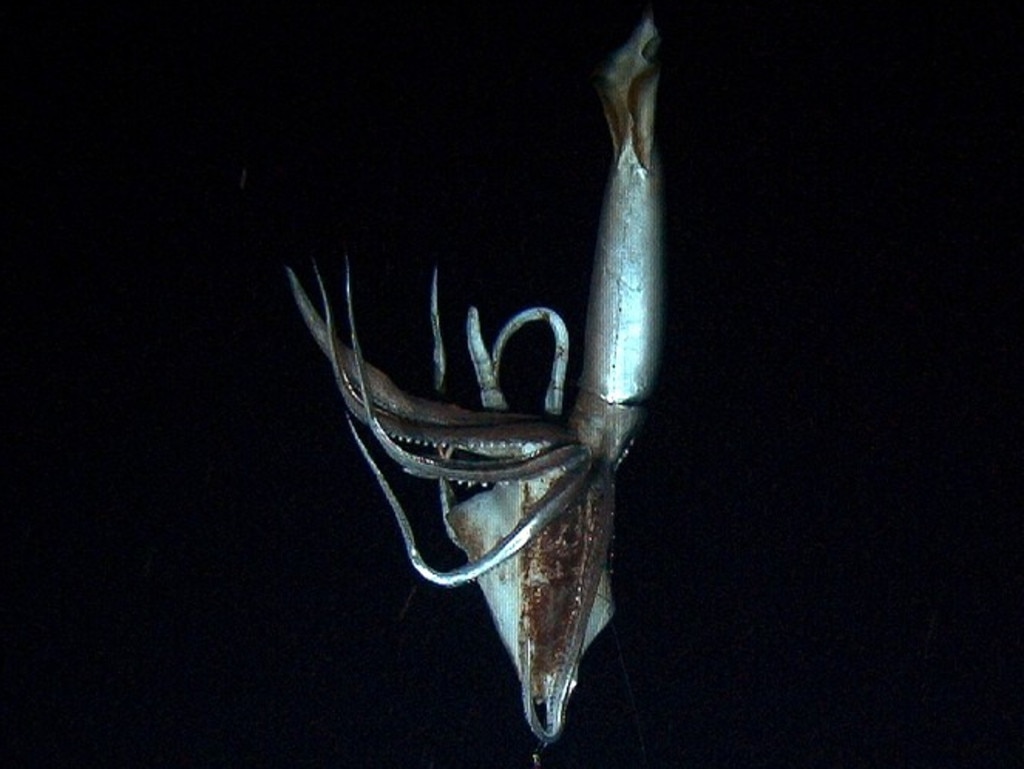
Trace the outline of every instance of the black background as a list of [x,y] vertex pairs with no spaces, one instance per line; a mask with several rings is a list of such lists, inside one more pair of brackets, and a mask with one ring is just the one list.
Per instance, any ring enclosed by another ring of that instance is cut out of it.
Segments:
[[[328,366],[303,327],[284,280],[288,263],[311,285],[314,259],[341,307],[344,254],[351,256],[356,310],[368,357],[413,393],[430,394],[429,277],[437,263],[455,399],[476,404],[461,329],[467,305],[479,305],[488,334],[516,310],[538,303],[559,309],[572,331],[571,381],[577,374],[593,239],[610,150],[590,71],[628,36],[642,9],[635,3],[474,5],[463,11],[381,3],[151,12],[135,6],[6,14],[5,182],[10,220],[3,239],[5,444],[2,748],[9,766],[529,766],[534,743],[520,711],[518,684],[476,589],[445,591],[420,583],[405,560],[393,519],[348,435]],[[664,46],[658,129],[667,180],[669,265],[668,345],[647,428],[619,474],[614,569],[617,619],[586,655],[563,739],[543,754],[544,767],[1024,766],[1019,396],[1022,227],[1020,83],[1013,21],[939,3],[919,12],[859,4],[855,10],[729,2],[655,8]],[[502,374],[516,408],[538,411],[550,344],[541,332],[518,336]],[[398,483],[432,557],[451,564],[430,484]]]

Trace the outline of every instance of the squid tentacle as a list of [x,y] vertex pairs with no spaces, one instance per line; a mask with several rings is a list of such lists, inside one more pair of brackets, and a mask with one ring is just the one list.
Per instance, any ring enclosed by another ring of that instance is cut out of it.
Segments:
[[[409,473],[424,478],[445,478],[451,480],[484,483],[504,481],[521,481],[540,476],[557,467],[586,458],[588,450],[578,443],[555,447],[534,453],[526,457],[492,460],[482,467],[480,462],[450,458],[434,458],[417,455],[402,449],[382,428],[372,405],[374,399],[367,389],[368,383],[365,377],[365,364],[355,325],[354,311],[352,306],[350,271],[346,266],[346,296],[352,345],[359,388],[364,394],[364,404],[368,425],[384,451]],[[325,304],[325,317],[331,348],[332,363],[337,377],[343,377],[330,306]]]
[[430,307],[431,311],[431,326],[433,338],[434,389],[439,394],[443,393],[445,388],[446,364],[446,357],[443,339],[440,326],[438,294],[438,270],[436,265],[432,274]]
[[552,332],[555,344],[550,378],[545,398],[545,413],[554,416],[561,414],[569,350],[569,338],[566,325],[560,315],[552,309],[545,307],[528,308],[515,315],[501,329],[489,355],[483,340],[478,309],[471,305],[467,317],[467,336],[470,355],[473,362],[481,392],[481,400],[484,408],[505,411],[509,408],[500,386],[500,364],[504,348],[513,335],[530,322],[547,322]]
[[[366,379],[371,382],[376,406],[384,411],[393,420],[406,422],[426,430],[432,428],[446,429],[484,428],[538,421],[531,415],[472,411],[453,404],[442,403],[406,394],[384,373],[371,364],[365,363]],[[363,396],[353,380],[355,365],[353,351],[336,339],[332,339],[325,320],[321,318],[292,270],[287,268],[287,274],[303,319],[318,345],[328,358],[334,353],[338,363],[335,372],[337,382],[348,406],[361,421],[365,421]],[[326,309],[329,309],[324,285],[314,262],[314,268]]]
[[[348,424],[362,456],[369,466],[393,511],[405,544],[408,557],[415,570],[428,581],[443,587],[456,587],[475,580],[513,557],[534,539],[538,532],[569,509],[569,501],[578,496],[586,481],[587,475],[583,470],[585,458],[577,456],[560,470],[561,474],[532,510],[527,511],[515,527],[482,556],[450,571],[441,571],[427,565],[418,550],[410,522],[399,500],[349,418]],[[446,498],[442,507],[447,508],[450,503]]]
[[[535,454],[548,447],[571,443],[575,439],[564,426],[543,421],[531,415],[494,412],[478,412],[409,395],[400,390],[389,377],[363,359],[364,379],[380,423],[387,434],[409,442],[436,446],[443,445],[487,457],[521,458],[525,455]],[[308,328],[332,364],[337,385],[350,412],[363,422],[368,424],[363,391],[358,382],[354,352],[336,338],[333,321],[329,325],[316,311],[294,273],[289,269],[288,274],[296,300]],[[332,314],[324,283],[314,265],[326,317]]]

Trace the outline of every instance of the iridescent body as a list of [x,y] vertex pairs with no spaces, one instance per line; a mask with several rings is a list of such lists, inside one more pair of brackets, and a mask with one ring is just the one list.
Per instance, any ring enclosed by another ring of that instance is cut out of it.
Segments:
[[[354,438],[392,508],[413,567],[427,580],[448,587],[476,581],[483,590],[497,628],[521,679],[523,708],[531,729],[544,744],[557,740],[564,726],[566,709],[584,650],[613,616],[607,561],[613,526],[615,472],[645,418],[643,404],[653,391],[661,352],[663,304],[662,202],[660,173],[653,132],[658,72],[655,56],[660,38],[648,12],[627,42],[599,70],[595,79],[612,137],[614,153],[600,221],[584,342],[584,361],[579,393],[567,422],[508,412],[498,379],[504,343],[526,322],[548,322],[555,337],[555,356],[545,409],[549,417],[560,415],[569,337],[558,314],[547,308],[532,308],[509,320],[490,351],[484,344],[475,307],[467,320],[469,344],[485,411],[475,411],[406,394],[362,356],[351,307],[351,285],[347,286],[351,345],[340,342],[325,295],[322,318],[290,269],[289,278],[305,323],[330,361],[350,415],[367,426],[379,447],[408,474],[438,481],[447,535],[469,556],[465,565],[449,571],[434,570],[419,554],[406,513],[350,418]],[[445,357],[439,330],[435,279],[431,312],[435,336],[435,384],[442,387]],[[450,483],[484,484],[488,487],[458,502]]]

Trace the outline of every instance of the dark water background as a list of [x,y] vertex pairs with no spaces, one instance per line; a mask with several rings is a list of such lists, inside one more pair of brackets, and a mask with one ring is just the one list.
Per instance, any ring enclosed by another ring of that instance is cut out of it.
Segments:
[[[367,356],[411,392],[430,394],[429,277],[438,264],[455,399],[476,404],[461,331],[466,306],[476,304],[490,333],[517,309],[540,303],[560,310],[574,335],[570,379],[577,375],[589,268],[610,143],[588,75],[604,55],[623,42],[640,15],[638,5],[601,3],[586,12],[555,4],[448,10],[383,3],[155,12],[129,7],[7,17],[4,48],[16,88],[5,113],[9,226],[4,233],[5,463],[0,744],[10,766],[526,767],[535,744],[521,716],[516,678],[475,590],[443,591],[415,579],[383,500],[349,437],[327,364],[305,332],[284,281],[288,263],[310,284],[315,259],[340,303],[345,251],[352,262],[356,306]],[[585,657],[563,740],[543,755],[544,767],[983,767],[1024,765],[1019,391],[1021,343],[1021,117],[1012,23],[943,5],[912,13],[881,4],[840,11],[797,2],[781,10],[732,1],[655,9],[664,42],[658,132],[667,177],[669,265],[668,348],[647,428],[619,474],[614,569],[617,620]],[[538,410],[549,352],[542,333],[519,337],[502,372],[515,406]],[[451,564],[429,484],[398,483],[431,554]]]

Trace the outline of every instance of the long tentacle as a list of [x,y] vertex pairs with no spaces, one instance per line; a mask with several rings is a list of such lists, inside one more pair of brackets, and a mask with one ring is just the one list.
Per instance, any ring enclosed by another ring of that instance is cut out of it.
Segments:
[[436,266],[432,274],[431,291],[431,325],[434,345],[433,350],[434,376],[434,388],[437,393],[443,393],[445,387],[446,367],[446,354],[440,324],[438,294],[438,271]]
[[549,490],[515,527],[482,556],[450,571],[440,571],[426,564],[418,550],[410,522],[388,481],[375,462],[350,418],[349,427],[361,452],[389,503],[399,526],[410,561],[417,572],[430,582],[445,587],[454,587],[473,581],[518,553],[548,524],[571,507],[571,502],[585,487],[586,474],[583,470],[584,460],[579,459],[563,469],[565,473],[554,482]]
[[[435,446],[444,444],[450,448],[489,458],[520,458],[536,453],[545,447],[570,443],[575,440],[565,427],[540,420],[530,415],[493,412],[475,412],[459,407],[409,395],[400,390],[387,375],[363,360],[364,379],[379,421],[387,434],[409,442]],[[368,422],[364,393],[358,382],[354,351],[337,340],[332,321],[330,331],[326,320],[321,318],[292,271],[287,270],[297,304],[310,331],[332,364],[337,384],[349,411],[361,421]],[[323,283],[317,276],[326,318],[332,314]]]
[[[532,455],[525,457],[517,456],[505,459],[490,459],[485,462],[455,458],[421,456],[405,450],[392,439],[382,427],[377,417],[365,372],[365,363],[358,337],[351,298],[351,283],[350,270],[346,267],[346,293],[351,339],[359,390],[364,393],[366,421],[378,442],[389,456],[411,474],[426,478],[445,478],[451,480],[482,483],[506,481],[521,481],[540,476],[560,466],[585,459],[588,451],[579,444],[569,444],[544,450],[537,446]],[[335,375],[340,381],[345,375],[341,366],[333,323],[333,316],[325,299],[325,317]]]
[[[385,374],[367,362],[365,368],[377,407],[394,419],[409,423],[423,429],[442,428],[449,431],[454,430],[479,428],[488,429],[502,425],[522,423],[536,423],[536,418],[530,415],[476,412],[456,406],[406,394]],[[365,420],[363,396],[353,380],[355,365],[352,350],[338,341],[328,329],[328,325],[315,308],[292,270],[286,269],[296,302],[307,326],[318,345],[328,358],[335,357],[342,375],[338,383],[350,409],[361,421]],[[318,283],[326,315],[330,309],[323,282],[317,272]]]
[[545,398],[545,412],[553,416],[561,414],[564,395],[564,384],[569,352],[569,338],[567,328],[560,315],[550,308],[536,307],[523,310],[508,321],[500,331],[491,352],[487,351],[482,335],[477,307],[470,307],[467,317],[467,337],[470,355],[473,362],[481,393],[481,401],[485,408],[505,411],[509,407],[500,386],[500,364],[504,348],[513,335],[530,322],[546,322],[552,331],[555,345],[550,379]]

